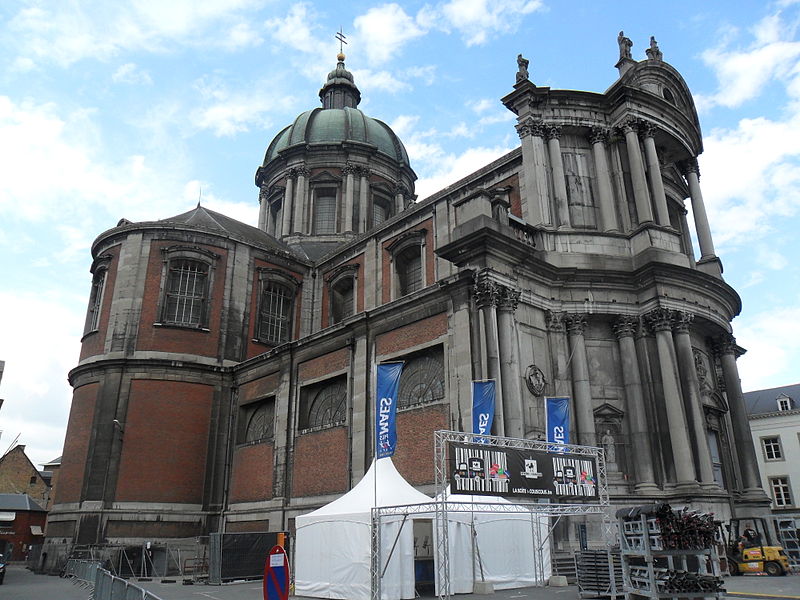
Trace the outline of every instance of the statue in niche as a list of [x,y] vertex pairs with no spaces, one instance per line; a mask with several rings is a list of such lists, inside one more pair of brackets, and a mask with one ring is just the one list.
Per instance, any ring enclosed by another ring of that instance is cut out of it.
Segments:
[[517,61],[518,67],[518,71],[516,75],[516,83],[529,79],[528,65],[529,67],[529,60],[524,58],[522,54],[518,54]]
[[624,35],[624,31],[620,30],[618,37],[618,43],[619,47],[620,59],[625,59],[623,58],[632,59],[631,50],[633,44],[632,40]]
[[605,452],[606,462],[610,464],[616,463],[616,442],[614,437],[612,434],[610,429],[606,429],[605,433],[601,439],[601,445]]

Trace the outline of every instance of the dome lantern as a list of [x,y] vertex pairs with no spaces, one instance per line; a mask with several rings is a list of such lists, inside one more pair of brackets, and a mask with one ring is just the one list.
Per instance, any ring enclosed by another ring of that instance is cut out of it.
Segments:
[[324,109],[343,108],[356,108],[360,102],[361,98],[360,92],[354,82],[352,73],[346,69],[344,61],[345,56],[341,51],[337,56],[337,67],[328,74],[327,81],[319,91],[319,96]]

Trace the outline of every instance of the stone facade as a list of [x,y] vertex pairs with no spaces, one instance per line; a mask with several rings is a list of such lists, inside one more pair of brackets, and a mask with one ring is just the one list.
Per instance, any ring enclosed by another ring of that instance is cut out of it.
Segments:
[[[765,507],[734,359],[742,352],[732,336],[731,322],[741,309],[738,294],[724,282],[705,216],[697,166],[703,143],[692,97],[679,73],[659,56],[640,62],[620,58],[621,77],[603,94],[558,90],[533,85],[523,74],[502,102],[516,115],[520,147],[428,199],[414,202],[414,175],[402,144],[386,125],[357,110],[360,94],[341,58],[319,95],[325,107],[305,112],[274,138],[256,175],[260,207],[258,229],[201,207],[163,221],[121,223],[97,237],[92,249],[93,288],[80,362],[69,374],[74,393],[58,494],[48,529],[52,553],[76,543],[124,543],[184,538],[215,531],[292,530],[295,517],[337,498],[361,478],[371,462],[375,363],[403,359],[396,464],[408,481],[432,493],[434,430],[469,428],[471,421],[470,381],[489,378],[499,382],[494,434],[539,439],[544,433],[543,395],[571,397],[571,440],[606,448],[612,502],[623,504],[662,500],[718,512],[749,514]],[[694,256],[685,207],[689,199],[702,255]],[[556,544],[568,548],[573,534],[562,528]]]
[[9,494],[25,494],[43,508],[48,508],[51,502],[51,487],[52,473],[39,471],[25,454],[25,445],[16,445],[0,458],[0,493]]

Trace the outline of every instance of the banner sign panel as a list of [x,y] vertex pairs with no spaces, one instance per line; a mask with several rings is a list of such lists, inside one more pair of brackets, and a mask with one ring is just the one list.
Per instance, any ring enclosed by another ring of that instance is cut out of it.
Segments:
[[403,365],[402,361],[392,363],[381,363],[377,367],[375,438],[376,442],[376,459],[393,456],[397,442],[396,429],[396,416],[397,398]]
[[484,381],[472,381],[472,404],[473,426],[473,433],[480,434],[491,435],[491,430],[495,408],[495,395],[496,385],[494,380],[488,380]]
[[597,461],[595,456],[517,448],[495,447],[490,448],[483,444],[449,442],[449,455],[450,487],[453,494],[462,494],[553,499],[570,498],[595,499],[599,498],[597,482]]
[[564,444],[570,444],[569,433],[570,422],[569,397],[545,397],[546,411],[546,440],[550,442]]
[[263,582],[263,596],[264,600],[288,600],[289,594],[289,586],[290,576],[288,562],[285,550],[280,545],[276,545],[270,551],[265,562]]

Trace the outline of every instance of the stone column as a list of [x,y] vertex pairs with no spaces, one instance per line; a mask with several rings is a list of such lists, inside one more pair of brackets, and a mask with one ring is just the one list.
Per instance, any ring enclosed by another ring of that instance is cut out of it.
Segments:
[[707,432],[698,376],[696,370],[689,329],[695,315],[681,311],[674,312],[673,332],[681,381],[683,385],[684,404],[694,439],[694,450],[698,468],[699,482],[706,487],[718,487],[714,481],[713,466],[707,440]]
[[269,232],[267,223],[269,218],[268,199],[268,190],[265,185],[260,187],[259,194],[259,211],[258,228],[264,231]]
[[498,293],[497,285],[483,274],[477,274],[473,291],[476,306],[481,313],[484,329],[486,356],[486,378],[495,380],[496,397],[495,402],[495,414],[493,424],[494,435],[505,436],[505,426],[503,397],[497,331],[497,319],[495,309]]
[[405,186],[398,182],[394,185],[395,197],[395,212],[392,214],[398,214],[405,209],[405,198],[408,194],[408,190]]
[[284,194],[282,210],[282,216],[281,235],[290,235],[293,209],[294,193],[294,178],[296,174],[296,169],[291,169],[287,175],[286,186]]
[[643,138],[647,168],[647,173],[653,195],[656,211],[656,218],[659,225],[670,226],[670,221],[659,160],[654,140],[654,136],[656,128],[654,124],[646,122],[641,125],[640,130]]
[[524,438],[524,410],[520,387],[521,378],[519,370],[519,354],[517,330],[514,315],[521,293],[506,286],[499,286],[497,301],[498,341],[500,360],[505,435],[510,437]]
[[653,221],[653,215],[645,175],[637,132],[638,121],[632,119],[624,123],[621,127],[625,137],[635,201],[637,212],[637,216],[639,224]]
[[549,215],[548,199],[544,153],[544,147],[542,139],[543,131],[542,121],[529,118],[515,126],[521,141],[523,164],[524,186],[525,192],[521,200],[523,217],[528,222],[535,225],[550,222]]
[[631,444],[634,467],[636,478],[635,491],[646,493],[658,490],[655,480],[650,438],[652,434],[649,430],[642,384],[634,338],[639,324],[638,318],[630,316],[620,316],[612,326],[618,340],[625,392],[626,402],[630,417],[629,423],[631,434]]
[[308,172],[304,166],[297,169],[297,187],[294,206],[293,233],[305,233],[306,229],[305,216],[307,212],[307,202],[306,183]]
[[743,398],[736,360],[737,356],[742,354],[743,350],[736,345],[735,338],[728,333],[715,340],[715,349],[720,359],[733,429],[734,443],[737,449],[744,495],[755,497],[763,497],[764,493],[762,489],[755,451],[750,430],[745,403]]
[[697,159],[693,159],[686,161],[682,164],[689,189],[692,208],[701,255],[701,259],[715,257],[715,251],[712,239],[711,232],[701,191],[699,184],[699,169]]
[[672,324],[672,311],[663,308],[659,308],[646,315],[651,327],[655,332],[669,432],[678,488],[696,485],[695,472],[687,424],[682,404],[678,375],[675,359],[675,351],[671,334]]
[[569,209],[567,190],[562,157],[560,147],[561,125],[547,124],[545,127],[545,134],[548,144],[548,149],[551,167],[554,196],[555,200],[559,226],[570,226]]
[[365,167],[359,168],[360,177],[359,212],[360,232],[365,232],[371,227],[367,220],[369,212],[369,195],[368,178],[370,173],[369,169]]
[[589,378],[588,361],[585,344],[584,331],[587,324],[586,316],[581,314],[567,314],[565,318],[567,327],[572,359],[571,364],[575,411],[577,420],[578,442],[583,445],[595,446],[597,442],[594,419],[594,411]]
[[591,127],[589,138],[592,147],[598,186],[600,215],[600,226],[603,231],[618,231],[618,227],[610,171],[607,159],[605,147],[608,139],[608,130],[600,127]]
[[354,205],[354,174],[356,167],[349,163],[344,166],[343,172],[345,175],[345,195],[344,210],[343,231],[347,232],[354,231],[353,223]]

